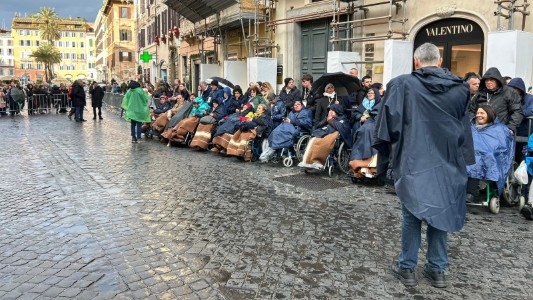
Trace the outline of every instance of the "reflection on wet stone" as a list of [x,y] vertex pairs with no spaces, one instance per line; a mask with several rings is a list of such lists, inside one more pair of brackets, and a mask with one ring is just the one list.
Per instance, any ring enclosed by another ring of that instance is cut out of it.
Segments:
[[501,298],[524,299],[533,297],[529,284],[532,279],[527,263],[533,255],[530,224],[519,217],[514,208],[503,208],[499,215],[489,215],[485,209],[471,208],[466,227],[461,233],[450,234],[450,287],[446,290],[435,290],[422,278],[421,269],[416,269],[420,284],[414,289],[405,289],[389,272],[390,265],[399,248],[401,214],[396,196],[387,189],[372,185],[353,185],[347,177],[337,175],[330,179],[320,174],[306,175],[296,168],[249,163],[183,148],[168,148],[154,140],[132,145],[128,136],[129,125],[110,113],[102,122],[81,124],[69,122],[63,115],[23,116],[8,119],[0,118],[3,160],[0,171],[4,179],[0,183],[0,298],[25,298],[124,299],[391,299],[395,298],[438,299],[492,299]]

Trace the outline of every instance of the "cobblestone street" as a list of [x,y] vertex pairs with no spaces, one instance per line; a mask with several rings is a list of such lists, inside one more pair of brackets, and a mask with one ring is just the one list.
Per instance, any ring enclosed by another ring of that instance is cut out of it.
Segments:
[[503,207],[498,215],[491,214],[486,207],[470,207],[465,228],[459,233],[450,234],[449,243],[450,266],[447,272],[449,283],[448,289],[434,289],[422,275],[425,247],[420,253],[417,287],[407,289],[391,274],[390,267],[400,248],[400,207],[397,197],[386,188],[352,183],[348,177],[337,175],[330,179],[324,174],[305,175],[300,169],[268,164],[248,163],[210,153],[193,151],[182,147],[168,147],[154,139],[132,145],[128,124],[115,113],[105,109],[102,121],[92,121],[92,113],[86,112],[87,123],[75,123],[62,114],[0,117],[1,180],[0,187],[0,299],[282,299],[533,299],[533,243],[532,224],[521,217],[516,208]]

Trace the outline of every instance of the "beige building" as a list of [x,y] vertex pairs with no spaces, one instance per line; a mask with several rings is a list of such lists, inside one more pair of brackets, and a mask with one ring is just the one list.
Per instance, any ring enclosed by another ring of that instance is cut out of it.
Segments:
[[136,66],[135,59],[137,52],[135,48],[136,43],[134,15],[135,9],[133,0],[104,0],[103,4],[97,16],[97,26],[95,35],[96,41],[96,65],[95,67],[98,71],[98,78],[102,80],[109,80],[114,79],[120,82],[134,77],[136,73]]
[[[138,7],[136,14],[137,42],[138,54],[137,52],[136,60],[139,66],[137,72],[141,71],[145,80],[153,83],[162,80],[171,82],[176,76],[176,68],[178,61],[177,49],[179,45],[178,39],[174,38],[175,33],[178,33],[179,17],[175,11],[162,4],[161,0],[137,0],[136,7]],[[140,58],[143,55],[144,60]]]
[[[521,76],[531,81],[533,64],[531,52],[532,44],[533,20],[523,14],[532,11],[524,0],[513,0],[500,6],[491,1],[477,0],[428,1],[424,0],[369,0],[347,1],[288,0],[272,1],[267,0],[231,1],[198,0],[198,6],[187,8],[185,0],[162,0],[164,4],[174,9],[183,16],[180,23],[181,41],[179,48],[178,76],[195,86],[200,79],[200,70],[203,64],[218,64],[222,70],[216,75],[224,75],[225,61],[232,60],[246,62],[249,57],[259,56],[275,58],[278,67],[276,80],[279,87],[284,77],[293,77],[298,81],[303,73],[311,73],[317,78],[330,69],[347,71],[349,67],[358,66],[359,76],[370,75],[375,82],[387,82],[390,77],[410,71],[413,49],[425,42],[432,42],[438,45],[442,53],[444,66],[461,76],[470,71],[481,73],[489,67],[496,66],[502,69],[502,75]],[[511,67],[502,61],[517,62]]]

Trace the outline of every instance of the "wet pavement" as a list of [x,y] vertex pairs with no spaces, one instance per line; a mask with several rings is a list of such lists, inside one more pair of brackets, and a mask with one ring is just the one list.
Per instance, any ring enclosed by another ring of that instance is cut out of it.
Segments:
[[306,175],[296,168],[242,162],[237,159],[165,145],[155,140],[144,140],[138,144],[131,144],[129,125],[107,109],[103,121],[90,120],[82,124],[69,121],[65,115],[52,114],[33,116],[0,117],[0,175],[0,299],[267,299],[532,299],[533,265],[533,225],[519,215],[516,208],[503,208],[498,215],[490,214],[487,208],[469,208],[467,224],[460,233],[451,234],[449,240],[450,266],[447,273],[450,285],[447,289],[434,289],[422,276],[424,245],[417,271],[418,286],[406,289],[390,273],[390,266],[400,247],[400,209],[397,197],[385,188],[369,185],[353,184],[345,176]]

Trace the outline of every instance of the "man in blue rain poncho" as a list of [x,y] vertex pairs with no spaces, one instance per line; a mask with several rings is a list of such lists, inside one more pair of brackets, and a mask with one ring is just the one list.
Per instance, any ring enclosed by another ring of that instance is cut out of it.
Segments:
[[[466,207],[466,189],[467,177],[464,146],[467,145],[465,131],[471,131],[464,118],[469,98],[469,88],[464,81],[447,70],[439,68],[442,62],[438,49],[435,45],[427,43],[417,48],[414,54],[415,71],[410,74],[398,76],[387,83],[387,92],[376,124],[374,146],[382,157],[391,159],[387,165],[393,170],[395,189],[401,201],[403,219],[402,226],[401,251],[399,256],[392,266],[392,272],[405,286],[413,286],[417,284],[415,272],[421,241],[421,222],[427,222],[427,261],[423,272],[433,286],[442,288],[447,286],[444,272],[447,266],[447,233],[460,230],[464,226]],[[378,172],[382,171],[380,163]],[[468,149],[471,155],[472,149]]]

